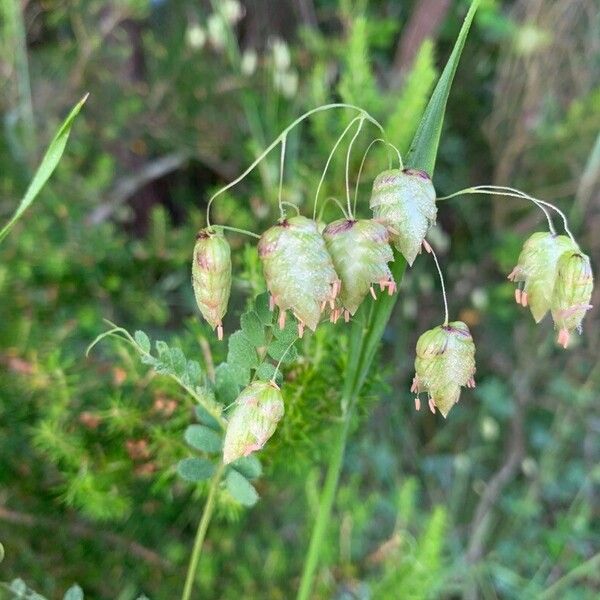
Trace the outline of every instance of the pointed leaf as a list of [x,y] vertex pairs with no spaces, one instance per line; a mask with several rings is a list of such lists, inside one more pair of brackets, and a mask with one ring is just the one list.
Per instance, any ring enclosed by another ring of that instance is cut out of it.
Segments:
[[134,334],[134,338],[136,342],[144,352],[149,353],[151,349],[151,344],[149,338],[146,333],[138,329]]
[[10,230],[21,217],[25,211],[35,199],[57,166],[63,153],[75,118],[80,111],[88,96],[86,94],[73,108],[58,130],[50,144],[31,182],[14,214],[7,224],[0,231],[0,242],[4,239]]
[[451,87],[470,27],[480,0],[473,0],[464,21],[450,57],[434,90],[412,143],[407,161],[409,165],[426,171],[430,177],[433,175],[447,101]]

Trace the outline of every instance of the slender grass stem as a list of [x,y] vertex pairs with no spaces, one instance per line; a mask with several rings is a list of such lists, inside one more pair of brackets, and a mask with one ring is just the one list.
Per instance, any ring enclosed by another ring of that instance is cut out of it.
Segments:
[[19,102],[19,112],[23,124],[24,144],[26,151],[26,159],[30,166],[34,165],[35,157],[36,136],[28,58],[27,51],[27,44],[24,17],[20,4],[17,0],[7,0],[4,7],[6,22],[6,32],[12,43],[14,54],[14,64],[17,81],[17,87]]
[[216,198],[240,182],[259,165],[262,161],[283,139],[293,129],[303,121],[316,113],[337,108],[351,109],[360,113],[366,119],[373,124],[384,134],[383,126],[363,109],[354,105],[343,103],[332,103],[316,107],[306,112],[295,120],[283,130],[280,134],[251,164],[244,172],[231,182],[217,191],[209,200],[207,207],[207,226],[210,226],[210,209],[212,204]]
[[446,196],[437,198],[436,201],[441,201],[451,199],[460,195],[473,194],[495,195],[518,198],[528,200],[534,203],[544,214],[547,220],[550,232],[556,236],[556,231],[553,224],[552,219],[545,206],[550,206],[559,212],[563,217],[563,221],[565,225],[565,230],[573,240],[574,239],[568,227],[568,224],[565,216],[558,208],[551,204],[528,195],[516,189],[499,186],[478,186],[463,189]]
[[[310,600],[312,588],[331,514],[342,467],[344,454],[351,423],[354,416],[357,402],[371,366],[373,359],[394,305],[398,296],[381,295],[377,301],[370,302],[368,306],[361,308],[363,318],[359,314],[354,321],[350,335],[348,357],[341,400],[343,419],[336,433],[328,462],[325,481],[321,494],[307,554],[305,560],[297,600]],[[396,253],[392,269],[396,283],[400,285],[406,265],[402,257]]]
[[346,196],[348,213],[349,213],[353,219],[354,217],[351,204],[350,195],[349,170],[350,168],[350,159],[353,145],[355,141],[359,136],[363,126],[364,122],[364,117],[362,117],[359,122],[357,129],[349,144],[346,155],[345,172]]
[[[314,221],[317,211],[318,201],[320,192],[326,176],[329,166],[338,147],[347,133],[357,121],[361,120],[361,117],[354,117],[340,135],[332,148],[329,154],[322,173],[315,193],[315,197],[313,207],[313,219]],[[348,220],[351,213],[348,213]]]
[[318,509],[305,562],[304,568],[298,593],[297,600],[309,600],[324,538],[325,538],[341,472],[342,464],[353,410],[347,410],[342,424],[338,430],[332,447],[325,480],[319,501]]
[[196,575],[198,565],[201,555],[202,547],[211,518],[214,510],[217,491],[225,469],[225,465],[220,463],[213,476],[210,485],[208,497],[205,505],[197,531],[193,548],[187,572],[186,579],[182,595],[180,600],[190,600]]
[[285,160],[285,154],[286,148],[287,136],[285,136],[281,142],[280,167],[279,179],[278,198],[278,203],[280,212],[280,216],[282,220],[286,217],[284,212],[282,198],[283,184],[283,180]]
[[427,252],[431,254],[433,257],[438,273],[442,291],[445,314],[445,319],[443,325],[447,327],[449,320],[449,315],[447,298],[444,278],[437,256],[435,252],[429,243],[425,240],[423,240],[423,244]]
[[219,225],[214,227],[219,228],[230,231],[243,234],[258,239],[260,239],[261,236],[253,232],[243,229],[230,226],[223,225]]

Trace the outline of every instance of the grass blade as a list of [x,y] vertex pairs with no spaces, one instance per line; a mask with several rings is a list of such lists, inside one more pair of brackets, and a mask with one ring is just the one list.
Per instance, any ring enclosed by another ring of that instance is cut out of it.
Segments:
[[0,231],[0,241],[1,243],[10,230],[21,217],[25,211],[35,199],[57,166],[64,151],[70,132],[73,123],[81,108],[87,99],[88,95],[86,95],[76,104],[59,128],[49,146],[27,190],[18,207],[12,217]]
[[[323,541],[326,536],[341,470],[346,443],[354,408],[397,298],[397,294],[391,296],[383,295],[375,302],[363,303],[360,314],[355,318],[350,336],[349,358],[344,385],[342,403],[345,409],[344,417],[332,443],[325,482],[319,500],[319,504],[303,569],[297,600],[307,600],[311,597],[314,579],[320,558]],[[414,139],[408,159],[410,166],[425,170],[431,175],[434,169],[448,96],[469,29],[479,2],[474,0],[470,7],[452,52],[430,99]],[[399,287],[406,265],[405,261],[396,253],[392,269],[394,277]]]
[[452,84],[471,24],[480,0],[473,0],[464,21],[450,56],[431,97],[410,148],[407,161],[410,166],[424,170],[431,176],[433,175],[447,102]]

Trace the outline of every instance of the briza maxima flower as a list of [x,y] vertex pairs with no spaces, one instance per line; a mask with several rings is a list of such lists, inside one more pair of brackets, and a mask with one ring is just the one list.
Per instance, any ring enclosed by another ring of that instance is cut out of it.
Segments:
[[318,324],[324,307],[328,305],[333,310],[336,298],[340,289],[340,282],[322,236],[319,232],[316,221],[300,216],[281,221],[263,233],[258,244],[259,255],[262,261],[267,286],[272,298],[272,304],[280,308],[280,327],[285,324],[285,311],[291,310],[299,323],[300,335],[305,325],[314,331]]
[[284,415],[284,405],[280,389],[272,382],[257,381],[252,383],[242,391],[236,400],[234,408],[227,427],[223,447],[223,462],[228,464],[243,456],[246,456],[262,448],[275,431],[278,423]]
[[557,263],[555,283],[551,303],[551,312],[556,328],[559,332],[557,342],[565,348],[568,346],[570,335],[575,330],[581,332],[582,321],[587,311],[592,307],[590,303],[593,287],[593,276],[589,257],[579,251],[569,250],[561,255]]
[[445,418],[452,407],[458,402],[462,386],[474,387],[475,361],[475,348],[471,334],[466,324],[458,320],[445,325],[439,326],[427,331],[421,335],[417,343],[415,365],[415,375],[411,389],[417,396],[415,403],[418,411],[420,407],[420,401],[418,395],[423,392],[427,393],[430,409],[435,412],[436,407]]
[[385,224],[389,229],[392,241],[397,249],[404,257],[409,265],[413,264],[428,230],[435,221],[437,213],[436,201],[436,193],[430,178],[426,172],[415,169],[393,169],[384,171],[378,175],[374,181],[370,203],[375,219]]
[[335,269],[341,281],[339,300],[346,320],[355,313],[369,291],[375,296],[374,285],[379,285],[382,291],[387,290],[390,295],[396,290],[396,285],[388,265],[393,259],[393,253],[389,243],[389,233],[385,226],[373,220],[355,220],[341,219],[328,225],[323,233],[327,248],[332,258]]
[[578,245],[565,235],[555,235],[549,232],[537,232],[527,239],[519,256],[517,264],[507,278],[518,284],[515,294],[516,302],[525,307],[529,307],[536,322],[540,322],[550,309],[556,280],[558,260],[562,254],[568,251],[579,251]]
[[218,338],[222,340],[223,334],[222,319],[226,313],[231,289],[231,254],[230,247],[222,233],[217,230],[205,229],[198,233],[193,255],[192,270],[192,282],[195,298],[201,314],[212,327],[217,329]]

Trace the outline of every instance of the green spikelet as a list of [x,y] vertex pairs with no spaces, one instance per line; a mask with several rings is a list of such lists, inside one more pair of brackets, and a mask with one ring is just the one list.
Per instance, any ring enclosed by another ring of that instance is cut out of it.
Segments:
[[430,178],[424,171],[413,169],[392,169],[380,173],[374,181],[370,205],[373,211],[375,219],[382,222],[389,228],[394,245],[411,266],[420,250],[422,242],[429,228],[436,221],[437,209],[435,201],[436,193]]
[[559,257],[566,251],[579,251],[577,246],[569,237],[562,235],[554,235],[549,232],[538,232],[531,235],[525,243],[518,259],[517,265],[507,277],[511,280],[518,283],[524,283],[523,289],[517,288],[515,292],[515,298],[518,304],[529,307],[536,322],[540,322],[551,307]]
[[256,381],[252,383],[241,392],[236,401],[234,409],[228,423],[223,446],[223,462],[228,464],[243,456],[246,456],[262,448],[275,431],[278,423],[284,415],[284,404],[280,390],[271,382]]
[[231,255],[230,246],[220,231],[205,229],[198,233],[193,255],[192,272],[192,283],[197,304],[201,313],[211,327],[216,328],[219,339],[223,338],[222,320],[226,312],[231,289]]
[[264,232],[258,244],[258,248],[268,289],[274,302],[285,317],[285,311],[290,308],[300,323],[300,327],[307,326],[314,331],[318,325],[323,307],[328,301],[333,304],[339,290],[339,281],[324,241],[318,230],[316,222],[301,216],[297,216],[280,222]]
[[418,394],[425,391],[428,395],[430,408],[434,413],[436,407],[445,418],[453,406],[459,399],[462,386],[474,387],[475,361],[475,347],[467,325],[459,321],[449,323],[447,326],[439,326],[427,331],[421,335],[417,343],[415,365],[415,375],[411,390],[417,394],[416,405],[418,410],[420,406]]
[[346,320],[355,313],[373,284],[380,284],[382,291],[387,287],[390,295],[395,291],[396,286],[387,263],[393,260],[393,253],[389,243],[389,234],[385,226],[373,220],[352,220],[340,219],[328,225],[323,234],[329,252],[332,258],[335,269],[341,281],[340,299]]
[[593,289],[593,276],[589,257],[578,251],[569,250],[561,255],[557,263],[556,278],[552,298],[551,311],[555,326],[559,330],[558,341],[565,349],[568,345],[570,334],[573,330],[581,331],[581,323],[586,313],[591,307],[590,302]]

